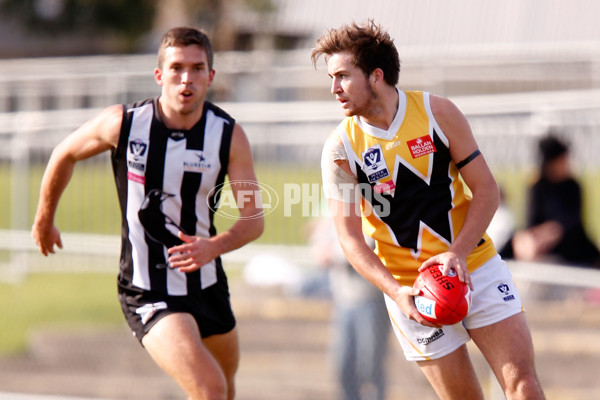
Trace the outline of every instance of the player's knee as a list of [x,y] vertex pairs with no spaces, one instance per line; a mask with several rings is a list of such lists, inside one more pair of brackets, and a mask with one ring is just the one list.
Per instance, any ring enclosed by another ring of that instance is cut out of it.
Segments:
[[215,376],[198,382],[197,382],[189,388],[188,395],[190,400],[229,400],[233,398],[229,396],[229,389],[226,380],[221,376]]
[[508,400],[527,399],[544,399],[543,391],[535,374],[527,374],[508,381],[505,390],[505,395]]
[[224,378],[222,379],[215,380],[209,383],[209,389],[210,395],[207,399],[214,400],[229,400],[228,393],[228,386],[226,381]]
[[218,385],[210,384],[212,385],[203,386],[196,389],[193,393],[189,395],[189,399],[194,400],[228,400],[226,387],[216,386]]

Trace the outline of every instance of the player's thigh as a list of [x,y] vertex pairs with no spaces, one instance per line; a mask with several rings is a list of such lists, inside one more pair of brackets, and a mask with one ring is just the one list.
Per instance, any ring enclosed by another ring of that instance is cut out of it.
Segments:
[[525,314],[521,312],[489,326],[473,329],[469,331],[473,340],[487,360],[503,387],[508,380],[523,378],[529,375],[535,376],[533,343],[528,325],[526,321]]
[[216,334],[203,339],[205,345],[218,362],[228,381],[232,380],[238,368],[240,356],[239,351],[239,342],[237,328],[235,328],[228,332],[223,334]]
[[205,384],[209,382],[216,383],[225,381],[219,364],[202,341],[197,323],[189,313],[172,313],[160,319],[143,338],[142,343],[156,363],[179,382],[187,390],[192,386]]
[[418,361],[417,363],[431,385],[440,399],[480,400],[484,398],[482,390],[471,362],[469,356],[466,345],[462,345],[457,349],[449,354],[437,359],[425,361]]

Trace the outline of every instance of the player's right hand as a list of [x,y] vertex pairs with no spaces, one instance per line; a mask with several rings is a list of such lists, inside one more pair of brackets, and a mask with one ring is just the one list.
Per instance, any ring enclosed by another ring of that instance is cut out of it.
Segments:
[[433,323],[425,319],[418,311],[415,305],[414,301],[414,297],[420,295],[420,289],[409,286],[403,286],[399,288],[398,294],[394,300],[408,319],[413,320],[422,325],[430,327],[434,327],[439,328],[440,326]]
[[63,246],[59,230],[53,225],[48,228],[43,228],[38,225],[34,225],[32,228],[32,236],[41,253],[46,256],[50,253],[54,254],[55,252],[54,246],[56,246],[62,250]]

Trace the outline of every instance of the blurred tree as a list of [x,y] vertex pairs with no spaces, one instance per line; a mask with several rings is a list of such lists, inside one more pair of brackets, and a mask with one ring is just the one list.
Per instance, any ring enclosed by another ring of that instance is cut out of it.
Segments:
[[[192,18],[192,22],[208,31],[211,37],[216,50],[236,50],[235,46],[238,32],[237,27],[235,23],[234,12],[238,12],[243,13],[247,12],[261,15],[265,15],[276,10],[272,0],[184,0],[189,14]],[[257,26],[257,31],[263,27]]]
[[0,8],[2,12],[20,20],[30,33],[57,36],[66,33],[84,35],[100,35],[107,34],[123,40],[126,50],[130,50],[139,36],[151,29],[155,8],[156,0],[0,0]]
[[156,27],[156,22],[162,19],[160,13],[168,13],[176,5],[185,11],[176,18],[168,18],[170,26],[189,24],[205,29],[212,37],[216,50],[233,50],[237,33],[233,13],[244,9],[260,15],[274,10],[273,0],[95,0],[0,0],[0,13],[21,24],[25,30],[34,35],[45,37],[60,37],[71,36],[95,38],[108,38],[114,42],[113,50],[120,52],[139,52],[139,40],[157,28],[164,30],[165,27]]

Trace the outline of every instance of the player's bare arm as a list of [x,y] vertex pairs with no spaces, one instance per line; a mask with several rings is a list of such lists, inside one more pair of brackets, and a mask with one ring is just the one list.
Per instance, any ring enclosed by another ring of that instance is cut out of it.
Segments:
[[50,253],[55,253],[54,245],[62,249],[62,243],[59,230],[54,226],[54,218],[59,200],[72,175],[75,164],[79,161],[86,159],[115,147],[118,142],[123,113],[121,105],[115,105],[105,109],[68,136],[53,150],[42,180],[37,211],[32,229],[32,235],[42,254],[46,256]]
[[[419,294],[419,290],[408,286],[400,285],[365,241],[362,229],[361,217],[351,212],[347,214],[333,211],[333,218],[340,244],[348,261],[360,275],[396,302],[407,317],[421,324],[429,326],[435,326],[423,318],[414,305],[413,297]],[[331,210],[343,210],[344,203],[334,199],[329,199],[329,206]]]
[[[359,274],[396,302],[407,317],[425,325],[434,326],[424,319],[415,307],[413,298],[419,291],[409,286],[401,286],[365,241],[362,229],[362,220],[361,216],[356,208],[357,204],[348,202],[358,194],[352,193],[344,200],[333,198],[328,199],[329,205],[339,241],[346,258]],[[357,183],[356,179],[352,174],[344,148],[341,144],[339,135],[334,131],[328,138],[324,148],[322,163],[324,186],[331,186],[334,193],[336,185],[352,185]]]
[[482,154],[477,154],[478,147],[467,120],[460,110],[448,99],[436,96],[431,96],[431,109],[440,127],[448,138],[451,157],[456,165],[465,164],[460,169],[461,176],[471,191],[473,197],[463,227],[447,252],[431,258],[424,263],[421,269],[433,264],[444,264],[443,274],[447,274],[449,268],[455,269],[462,281],[472,285],[466,264],[466,258],[480,241],[499,204],[499,190],[495,180]]
[[169,261],[173,268],[178,268],[183,272],[191,272],[200,268],[220,255],[241,247],[262,235],[264,227],[264,218],[260,190],[254,170],[252,154],[249,142],[241,126],[236,123],[233,133],[228,168],[228,175],[234,198],[240,213],[239,218],[230,229],[210,238],[204,238],[187,235],[180,231],[179,236],[185,243],[169,249]]

